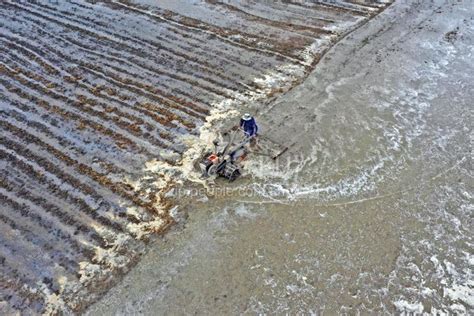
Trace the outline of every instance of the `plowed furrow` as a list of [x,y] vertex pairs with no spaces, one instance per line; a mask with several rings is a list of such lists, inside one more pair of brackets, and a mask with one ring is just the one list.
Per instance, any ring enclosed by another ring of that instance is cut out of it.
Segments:
[[[0,244],[0,253],[2,253],[12,261],[12,270],[18,271],[20,275],[28,275],[28,279],[33,280],[40,276],[42,279],[54,277],[54,262],[44,254],[41,248],[25,239],[18,230],[13,229],[2,221],[0,221],[0,230],[4,236],[12,236],[9,238],[4,238]],[[44,282],[50,291],[54,292],[53,284],[49,282]],[[26,283],[32,285],[35,283],[31,282]],[[29,254],[26,256],[21,254]]]
[[[32,224],[28,220],[27,214],[30,212],[20,205],[16,205],[9,199],[8,199],[0,193],[0,199],[4,199],[7,201],[3,206],[3,211],[0,215],[0,221],[4,223],[10,227],[10,229],[15,230],[23,241],[33,244],[41,252],[48,253],[52,253],[51,257],[51,263],[56,263],[71,275],[78,269],[78,262],[84,260],[85,258],[77,255],[79,249],[74,249],[76,253],[69,252],[71,245],[61,245],[61,236],[55,235],[59,241],[53,245],[48,241],[49,231],[43,226]],[[34,234],[33,231],[41,233],[40,238],[36,232]],[[62,238],[70,239],[70,236],[66,236]],[[17,215],[21,213],[21,217]]]
[[[141,118],[120,110],[121,107],[114,107],[112,108],[108,105],[101,102],[99,98],[96,97],[93,90],[95,87],[82,84],[80,87],[85,89],[77,92],[76,95],[78,97],[78,101],[87,105],[100,106],[106,113],[126,120],[131,123],[133,122],[132,126],[143,126],[143,128],[149,131],[154,129],[152,125],[148,124]],[[53,78],[41,76],[39,71],[34,72],[27,70],[34,66],[21,59],[8,56],[5,60],[6,64],[18,74],[22,74],[27,78],[32,79],[41,83],[49,89],[56,92],[62,92],[58,90],[58,85],[57,78]],[[87,96],[81,94],[79,93],[91,93]],[[15,51],[15,49],[10,49],[10,52]],[[102,98],[106,96],[99,96]],[[0,52],[2,52],[1,47]],[[0,67],[2,67],[1,63]]]
[[[16,301],[15,304],[17,308],[27,308],[29,304],[29,300],[32,299],[44,303],[44,295],[31,285],[38,281],[38,277],[33,276],[23,265],[21,256],[16,255],[19,251],[12,252],[12,250],[7,248],[7,245],[0,241],[0,288],[5,291],[12,290],[15,292],[7,293],[12,296],[17,296],[21,300]],[[4,299],[9,299],[9,296]]]
[[[87,176],[91,180],[98,184],[97,188],[107,188],[111,192],[119,196],[132,202],[136,205],[142,207],[152,214],[156,214],[157,212],[153,205],[153,201],[143,201],[139,193],[135,192],[126,184],[112,181],[102,174],[98,173],[88,166],[72,159],[63,152],[44,142],[35,136],[5,122],[0,122],[0,126],[13,133],[21,139],[31,144],[35,144],[44,151],[46,151],[66,165],[67,167],[71,167],[80,174]],[[51,157],[47,159],[34,152],[29,148],[28,149],[11,139],[0,137],[0,140],[7,144],[9,148],[13,149],[24,157],[34,158],[37,163],[56,176],[72,184],[73,186],[85,189],[84,193],[93,195],[97,197],[105,194],[99,195],[97,191],[91,185],[90,181],[86,183],[82,182],[78,179],[71,176],[75,173],[64,173],[65,168],[59,168],[58,165],[51,163]]]
[[[83,142],[78,141],[74,138],[65,138],[63,129],[58,128],[56,119],[53,119],[55,123],[48,122],[43,112],[38,112],[36,108],[13,101],[9,101],[9,109],[0,110],[0,114],[2,114],[2,119],[11,124],[23,129],[33,129],[44,141],[57,142],[62,148],[68,148],[68,152],[73,155],[76,160],[94,162],[95,167],[98,168],[98,172],[117,174],[131,174],[133,170],[129,168],[123,168],[123,162],[117,160],[112,157],[105,155],[101,150],[94,154],[98,156],[91,157],[85,155],[87,148]],[[4,100],[6,98],[0,92],[0,98]],[[98,161],[93,157],[97,157]]]
[[[213,60],[220,60],[233,66],[245,66],[247,71],[250,70],[256,70],[256,75],[263,69],[255,69],[255,65],[253,63],[247,62],[238,57],[247,50],[248,54],[248,47],[234,46],[234,49],[243,50],[232,54],[228,54],[229,48],[221,49],[219,45],[214,45],[212,50],[206,49],[206,40],[209,40],[209,37],[214,38],[206,33],[202,33],[190,32],[186,29],[176,28],[168,29],[165,36],[160,36],[160,34],[156,34],[155,38],[159,40],[158,42],[142,39],[151,45],[151,48],[170,49],[171,55],[176,55],[183,56],[187,61],[197,59],[201,64],[204,63],[208,65],[210,69],[217,67],[216,63],[212,64]],[[95,14],[93,8],[72,2],[79,7],[86,8],[91,14]],[[182,49],[178,52],[170,47],[165,47],[163,43],[169,43],[173,47],[178,47]],[[193,56],[186,53],[190,51],[190,48],[195,49]],[[138,35],[136,34],[129,34],[134,38]],[[228,43],[220,41],[223,45]],[[258,56],[259,51],[256,51],[256,56]],[[169,26],[173,27],[173,23]],[[125,30],[123,31],[127,32],[130,30]],[[188,45],[190,46],[184,46],[183,44]]]
[[[95,21],[91,21],[87,16],[82,16],[78,19],[73,19],[69,14],[67,21],[73,20],[80,25],[88,29],[76,29],[76,25],[73,29],[88,35],[93,36],[99,40],[109,39],[122,47],[135,50],[135,52],[142,53],[132,46],[127,45],[127,43],[133,43],[138,47],[148,48],[152,51],[164,50],[172,55],[180,56],[187,61],[193,61],[201,65],[205,65],[210,72],[214,74],[211,70],[216,70],[217,64],[211,61],[220,60],[225,56],[226,62],[233,63],[233,66],[245,66],[251,69],[252,65],[248,64],[241,64],[241,60],[226,52],[226,50],[220,50],[216,46],[217,51],[211,51],[205,49],[208,37],[207,35],[200,39],[196,39],[201,45],[191,45],[190,41],[194,40],[188,32],[182,32],[176,29],[167,31],[166,37],[159,34],[154,35],[158,42],[149,39],[141,38],[135,34],[129,34],[129,36],[124,35],[129,33],[127,29],[120,33],[111,32],[111,29],[108,24],[104,27]],[[93,8],[87,7],[90,15],[94,15],[95,12]],[[193,49],[191,48],[200,49],[192,55],[187,54]],[[55,24],[56,20],[47,20]],[[100,29],[101,35],[95,32]],[[114,23],[114,20],[110,20],[110,23]],[[173,35],[180,35],[181,37],[176,37]],[[148,59],[153,55],[147,55]],[[173,47],[179,48],[179,50],[174,49]],[[17,12],[22,13],[21,9]],[[92,23],[85,23],[87,21]]]
[[[124,129],[131,129],[132,133],[137,134],[134,136],[142,136],[144,135],[139,133],[144,129],[150,131],[154,129],[150,124],[146,124],[143,119],[118,109],[121,107],[112,107],[107,104],[100,102],[98,98],[94,95],[92,86],[88,87],[85,85],[80,85],[88,89],[84,93],[90,92],[90,95],[86,96],[79,93],[84,91],[77,91],[75,95],[74,102],[86,107],[88,106],[96,108],[101,107],[101,114],[96,116],[105,116],[104,119],[109,120],[111,119],[117,121],[118,118],[127,121],[118,121],[117,124]],[[17,74],[20,74],[27,78],[41,83],[53,92],[62,92],[57,90],[57,83],[52,81],[33,72],[29,71],[18,65],[16,61],[9,62],[9,64]],[[169,146],[165,145],[159,144],[159,146]],[[2,67],[1,63],[0,67]]]
[[[50,74],[58,76],[61,72],[61,70],[44,61],[40,54],[30,49],[23,47],[22,48],[22,49],[27,56],[33,61],[37,63],[38,65],[42,66],[45,71]],[[0,38],[6,38],[5,34],[1,33],[0,34]]]
[[[250,34],[240,31],[214,26],[192,18],[181,16],[183,17],[176,18],[171,15],[167,15],[149,12],[149,10],[121,2],[112,1],[103,3],[113,9],[123,10],[129,14],[134,13],[139,14],[163,23],[167,23],[169,29],[173,32],[180,30],[190,33],[207,34],[218,39],[223,42],[235,47],[242,48],[248,51],[255,52],[265,56],[275,57],[276,56],[290,61],[294,63],[301,64],[303,61],[297,56],[292,55],[286,48],[282,48],[280,43],[271,38]],[[266,42],[271,48],[259,48],[249,43],[254,43],[257,41]],[[240,40],[231,39],[235,34],[240,36]]]
[[356,5],[359,7],[365,8],[364,7],[372,9],[379,9],[382,7],[376,2],[378,1],[362,0],[345,0],[344,2]]
[[[137,143],[143,143],[142,148],[155,148],[172,149],[159,139],[152,137],[144,137],[143,132],[138,125],[124,121],[122,116],[112,113],[114,111],[105,111],[111,108],[93,99],[89,99],[82,95],[77,95],[73,98],[68,97],[60,92],[56,91],[47,87],[52,83],[45,79],[38,80],[39,75],[33,74],[33,78],[29,77],[32,73],[18,69],[12,69],[0,64],[0,73],[6,73],[10,75],[24,86],[29,88],[40,94],[61,102],[69,108],[73,108],[76,114],[87,113],[96,119],[100,119],[104,124],[109,123],[118,127],[121,134]],[[94,109],[94,106],[102,106],[102,111]],[[46,84],[40,84],[36,82],[46,81]]]
[[[129,78],[110,78],[115,74],[101,72],[97,70],[97,66],[83,62],[79,59],[74,59],[52,47],[47,48],[69,64],[77,64],[81,65],[82,69],[109,82],[110,84],[115,85],[120,84],[121,88],[127,87],[130,82],[135,84],[136,87],[142,89],[147,90],[154,94],[157,94],[158,100],[164,103],[168,106],[188,115],[189,115],[203,119],[202,114],[207,115],[209,111],[192,103],[165,92],[153,86],[131,80],[130,77],[137,77],[133,74],[129,74]],[[22,53],[26,53],[19,44],[28,45],[27,43],[11,37],[4,35],[0,35],[0,39],[4,39],[8,41],[8,45],[12,48],[17,50]],[[77,85],[81,83],[72,76],[65,70],[62,72],[67,83],[68,80]],[[142,91],[138,90],[134,90],[133,93],[138,94],[142,94]],[[120,73],[121,71],[128,73],[119,68],[115,69]],[[43,56],[47,56],[46,52],[42,52]],[[43,64],[48,61],[42,60]],[[181,91],[178,89],[173,89],[176,91]],[[193,97],[187,94],[186,93],[186,96]],[[168,90],[172,90],[169,86]],[[16,43],[12,42],[16,40]]]
[[[78,128],[89,127],[113,139],[119,148],[129,148],[139,152],[147,154],[149,156],[155,156],[159,155],[156,148],[152,146],[146,141],[133,136],[116,128],[112,129],[107,127],[107,123],[116,125],[114,121],[107,122],[106,120],[101,121],[94,117],[90,119],[82,114],[81,110],[93,113],[98,111],[91,110],[84,108],[79,104],[65,96],[53,92],[40,84],[30,81],[21,76],[12,74],[12,77],[19,83],[21,87],[16,87],[6,81],[0,79],[0,84],[6,87],[9,92],[17,95],[21,98],[34,102],[39,106],[44,108],[49,111],[59,114],[68,120],[76,123]],[[60,107],[52,104],[53,100],[58,101],[67,106]],[[0,73],[11,72],[11,70],[4,71],[0,66]],[[43,99],[32,95],[33,94],[38,94],[43,95]],[[73,108],[69,111],[63,108]],[[31,91],[31,95],[26,92]],[[142,145],[138,147],[137,143]],[[152,149],[154,153],[150,152]],[[49,98],[51,101],[47,101]]]
[[[137,110],[138,113],[133,113],[135,109],[119,99],[115,99],[105,94],[107,92],[101,93],[105,88],[101,89],[80,82],[76,82],[76,89],[77,91],[77,86],[84,89],[84,93],[88,95],[91,104],[101,106],[104,112],[129,121],[135,123],[126,124],[126,127],[135,129],[137,132],[144,129],[147,134],[156,127],[160,130],[161,139],[155,140],[159,146],[172,146],[172,143],[163,144],[159,141],[166,140],[170,141],[169,128],[176,128],[177,126],[170,121],[175,120],[182,123],[183,128],[189,129],[196,127],[178,116],[172,113],[165,108],[162,108],[155,113],[153,113],[153,122],[159,125],[143,122],[143,111]],[[53,89],[60,85],[57,81],[53,82],[29,71],[22,70],[22,69],[14,66],[22,61],[15,61],[9,63],[16,73],[23,73],[28,77],[43,83],[44,85]],[[106,104],[99,102],[97,96],[112,102]],[[87,98],[80,96],[81,100],[78,100],[83,103]],[[160,111],[167,115],[159,115]],[[116,102],[120,105],[115,106]]]
[[[109,227],[114,230],[120,232],[125,231],[119,223],[103,216],[96,211],[101,208],[103,204],[103,199],[96,195],[92,189],[76,180],[72,179],[60,171],[53,168],[51,172],[47,172],[45,168],[52,167],[52,164],[39,158],[27,153],[27,158],[21,155],[21,148],[16,151],[9,150],[0,144],[0,159],[6,160],[18,169],[34,178],[38,179],[38,182],[51,192],[54,192],[63,197],[69,202],[77,203],[78,209],[83,212],[89,215],[96,221],[105,227]],[[95,200],[94,202],[95,206],[89,206],[91,198]],[[28,155],[35,163],[29,163]],[[8,146],[13,145],[9,141]]]
[[[285,31],[290,31],[297,34],[305,36],[309,36],[315,39],[319,38],[321,34],[328,35],[332,34],[332,32],[322,28],[314,26],[297,24],[288,22],[284,22],[270,19],[253,14],[250,13],[235,6],[221,1],[215,0],[206,0],[206,2],[216,6],[222,7],[229,11],[237,14],[242,16],[246,20],[278,28]],[[327,21],[321,21],[320,26],[325,26],[329,24]]]
[[[4,144],[8,144],[8,148],[14,149],[16,153],[24,157],[34,158],[34,161],[40,166],[48,170],[57,177],[71,184],[77,188],[81,188],[85,194],[94,195],[97,197],[105,195],[105,193],[100,194],[96,191],[104,188],[110,189],[110,193],[114,193],[132,202],[136,205],[143,207],[152,214],[157,213],[149,201],[145,201],[140,198],[140,194],[133,193],[124,183],[116,183],[109,179],[104,175],[96,173],[88,166],[76,162],[63,153],[51,146],[43,142],[37,138],[18,129],[15,131],[13,127],[9,126],[9,129],[19,134],[24,141],[35,144],[39,147],[51,153],[51,156],[45,157],[35,152],[31,148],[26,148],[11,139],[6,139],[2,136],[0,139]],[[52,164],[51,161],[54,156],[67,166],[74,169],[81,174],[87,176],[97,184],[93,187],[91,181],[85,182],[81,181],[77,178],[73,178],[74,172],[66,173],[67,168],[60,168],[60,164]],[[107,203],[103,201],[102,204]],[[108,207],[112,207],[110,204]]]
[[[76,40],[71,36],[57,36],[49,32],[45,32],[43,28],[37,32],[43,33],[57,40],[56,44],[60,42],[72,45],[84,52],[103,58],[104,61],[113,60],[117,62],[121,65],[127,65],[131,68],[136,68],[140,70],[145,70],[151,73],[161,74],[176,79],[174,73],[181,73],[189,77],[195,77],[218,88],[241,91],[248,90],[250,87],[232,78],[224,76],[225,71],[218,73],[207,67],[203,67],[200,63],[191,61],[193,58],[177,52],[171,52],[171,54],[148,54],[146,51],[129,48],[124,50],[123,44],[119,47],[109,50],[104,53],[100,53],[88,44]],[[104,50],[108,48],[108,41],[101,40],[101,48]],[[144,61],[153,61],[154,65],[162,67],[160,68],[148,65]],[[186,63],[186,67],[176,68],[179,62]],[[124,59],[123,51],[130,53],[130,58]],[[158,50],[165,50],[162,46]],[[216,77],[222,80],[212,79]],[[116,53],[121,50],[122,54]],[[226,84],[228,81],[231,85]],[[167,71],[174,70],[174,72]]]
[[[155,70],[158,74],[164,75],[162,76],[167,76],[175,80],[180,81],[186,82],[218,95],[225,97],[231,97],[231,96],[220,90],[208,85],[205,85],[196,80],[189,77],[184,77],[173,73],[160,70],[161,71]],[[73,29],[78,28],[77,26],[73,25],[69,22],[64,22],[54,19],[49,16],[39,12],[30,10],[25,7],[17,6],[20,9],[22,9],[38,17],[41,17],[51,22],[54,22],[66,28]],[[89,35],[91,32],[83,29],[82,31]],[[214,83],[218,83],[215,80]]]
[[328,1],[320,2],[312,2],[312,1],[307,4],[303,2],[288,0],[282,0],[282,2],[287,3],[293,5],[301,6],[307,9],[313,9],[319,11],[326,11],[337,14],[347,14],[359,16],[363,16],[363,17],[367,16],[367,12],[362,11],[360,10],[339,5],[337,3]]
[[0,300],[6,301],[10,301],[11,307],[18,310],[23,310],[27,314],[39,314],[45,302],[44,298],[36,289],[34,290],[26,285],[25,284],[22,279],[18,278],[16,273],[10,273],[9,269],[8,269],[2,265],[6,262],[6,257],[0,252]]
[[[244,67],[245,72],[254,71],[256,76],[261,69],[256,69],[254,63],[246,62],[239,58],[240,53],[232,54],[228,53],[229,48],[221,49],[216,45],[217,52],[206,49],[204,43],[205,38],[194,38],[185,32],[175,32],[167,34],[166,37],[156,34],[155,37],[158,41],[141,38],[136,34],[129,36],[125,36],[126,30],[120,34],[109,32],[110,28],[103,29],[97,28],[97,24],[87,24],[79,20],[80,25],[88,28],[72,28],[83,37],[87,35],[106,47],[112,43],[112,51],[124,51],[129,53],[134,56],[139,56],[159,64],[159,61],[155,56],[162,51],[170,58],[174,58],[179,57],[188,64],[206,65],[205,71],[219,78],[227,79],[222,75],[226,73],[231,74],[239,81],[246,80],[240,74],[229,69],[225,70],[220,65],[224,63],[237,69]],[[18,20],[25,24],[32,22],[36,25],[40,25],[47,29],[50,26],[44,21],[51,22],[56,22],[40,17],[42,21],[34,19],[30,16]],[[16,20],[24,13],[20,8],[17,15],[13,18],[6,16],[4,17]],[[135,47],[140,47],[149,48],[146,50],[139,50]],[[134,42],[134,46],[126,44]],[[148,50],[155,53],[151,54],[147,53]],[[175,37],[178,33],[181,37]],[[101,34],[96,32],[100,29]],[[94,14],[92,10],[90,14]],[[188,54],[192,52],[195,54]]]
[[[39,229],[44,234],[38,234],[35,238],[41,239],[50,234],[55,236],[64,247],[64,252],[70,255],[85,255],[85,258],[77,258],[81,260],[86,258],[91,260],[90,250],[85,243],[79,243],[75,238],[84,238],[93,240],[101,247],[107,246],[102,238],[94,232],[88,236],[90,232],[89,227],[83,224],[77,225],[72,218],[65,218],[66,225],[57,225],[59,218],[48,216],[49,212],[45,209],[40,209],[38,204],[32,204],[31,201],[22,198],[22,196],[30,196],[31,192],[26,191],[24,188],[20,188],[15,192],[11,185],[11,180],[13,176],[9,174],[12,172],[7,172],[0,176],[0,199],[5,207],[5,211],[3,214],[16,224],[22,224],[28,228],[28,232],[35,232]],[[14,211],[10,214],[7,209],[9,205]]]
[[74,113],[65,110],[58,106],[51,104],[45,100],[24,92],[29,90],[15,86],[8,82],[0,80],[0,84],[10,93],[9,97],[18,97],[20,102],[25,101],[29,101],[51,113],[57,114],[67,121],[76,124],[77,128],[82,129],[88,127],[108,137],[115,142],[116,145],[120,148],[138,149],[135,143],[129,139],[117,133],[112,129],[105,127],[101,124]]
[[[15,202],[28,206],[33,210],[38,210],[39,214],[44,217],[55,223],[55,227],[64,231],[70,234],[86,237],[84,240],[90,240],[89,244],[81,243],[79,246],[87,258],[92,259],[93,254],[88,245],[94,243],[103,248],[107,248],[107,244],[114,241],[102,234],[105,233],[109,234],[117,232],[117,228],[105,225],[107,222],[101,219],[97,220],[98,216],[95,211],[83,202],[74,204],[74,208],[66,205],[71,202],[81,201],[69,194],[64,190],[55,185],[50,185],[46,177],[35,177],[27,172],[34,170],[33,168],[25,165],[20,168],[15,170],[16,177],[22,177],[32,183],[29,189],[28,195],[22,194],[23,187],[17,188],[11,183],[15,178],[9,178],[9,182],[2,182],[1,187],[6,191],[2,191],[5,196],[14,195],[16,196]],[[101,235],[91,227],[100,227],[102,225],[102,233]],[[9,160],[11,167],[18,167],[17,162]],[[37,189],[45,186],[52,191],[42,191]],[[8,158],[5,154],[1,156]]]
[[[187,84],[193,87],[193,88],[201,90],[201,93],[210,93],[224,98],[233,99],[234,97],[230,92],[231,89],[227,89],[223,90],[209,86],[210,85],[205,85],[198,81],[190,78],[176,75],[157,70],[154,70],[155,73],[169,79],[163,79],[166,80],[172,79],[178,82],[182,82]],[[100,71],[101,67],[95,66],[88,63],[82,62],[79,60],[74,60],[81,65],[81,68],[85,68],[98,71],[103,74],[107,77],[113,77],[112,72],[105,70]],[[116,66],[112,66],[106,62],[102,63],[117,71],[121,72],[130,76],[133,78],[133,74],[132,74],[125,70],[121,69]],[[142,83],[134,83],[139,85],[146,86]]]
[[[303,64],[304,61],[296,54],[286,46],[279,42],[274,41],[273,39],[255,35],[232,29],[228,29],[205,23],[205,22],[188,17],[183,16],[176,18],[155,13],[152,13],[144,9],[117,1],[113,1],[111,2],[106,2],[107,5],[114,7],[132,11],[160,21],[164,21],[175,27],[191,32],[202,32],[218,38],[222,41],[236,47],[244,48],[249,51],[257,52],[263,55],[270,56],[277,56],[297,64]],[[265,42],[272,48],[257,48],[249,43]],[[229,37],[239,35],[241,40],[234,40]]]
[[209,110],[198,107],[194,104],[172,96],[159,89],[148,84],[145,84],[129,78],[135,77],[130,72],[128,77],[121,76],[120,73],[127,74],[127,71],[122,71],[116,67],[115,72],[105,70],[92,64],[80,63],[80,69],[106,81],[112,85],[115,85],[119,88],[123,88],[136,95],[142,95],[144,94],[151,99],[159,101],[161,103],[186,115],[192,116],[199,119],[203,119],[205,114],[209,114]]
[[[14,141],[22,141],[27,143],[29,152],[33,152],[40,157],[48,161],[54,162],[56,166],[61,167],[61,170],[69,171],[68,174],[72,176],[80,177],[85,175],[89,177],[91,181],[87,181],[87,183],[92,185],[94,180],[102,179],[101,183],[97,182],[94,186],[101,190],[104,181],[116,187],[121,187],[123,191],[128,194],[132,194],[133,190],[123,183],[119,182],[113,182],[112,180],[108,179],[106,175],[97,172],[88,166],[75,160],[53,146],[43,141],[35,135],[31,134],[27,131],[17,127],[5,121],[0,121],[0,128],[5,131],[3,137],[8,137],[8,134],[13,135],[19,139],[14,140],[11,136],[8,139],[9,142]],[[109,203],[106,207],[113,207]],[[46,153],[48,153],[46,157],[42,156]],[[75,170],[68,170],[68,167],[73,169]],[[82,171],[77,174],[74,173],[78,171]],[[105,194],[109,192],[101,192]],[[62,164],[66,164],[63,167]]]
[[[180,104],[181,102],[175,100],[171,101],[162,97],[164,93],[157,88],[150,85],[142,84],[131,79],[120,77],[117,73],[113,73],[109,71],[101,72],[98,67],[93,67],[95,68],[80,65],[80,68],[86,72],[90,73],[106,81],[111,84],[116,85],[118,88],[125,89],[130,92],[135,94],[145,96],[151,100],[167,106],[171,108],[184,113],[200,120],[204,120],[203,116]],[[193,123],[182,120],[181,123],[186,126],[192,128],[195,126]],[[170,113],[162,106],[160,112],[166,113],[164,112]],[[209,113],[207,110],[199,109],[200,112],[205,112]],[[174,113],[172,118],[174,119],[178,118]],[[197,110],[194,105],[192,109]]]
[[77,115],[67,112],[56,106],[52,106],[47,102],[39,98],[33,96],[26,93],[20,89],[0,79],[0,88],[4,87],[7,97],[14,99],[18,99],[20,103],[30,101],[34,103],[41,108],[47,112],[52,114],[57,115],[66,121],[76,124],[83,128],[87,126],[103,135],[110,137],[111,140],[121,148],[126,148],[127,145],[129,145],[129,140],[118,136],[111,130],[103,127],[99,124],[92,122]]
[[[81,224],[75,228],[71,220],[67,221],[67,225],[57,225],[58,220],[66,221],[67,219],[63,217],[55,218],[48,222],[41,218],[42,216],[47,217],[49,213],[48,207],[52,207],[58,210],[58,206],[52,204],[34,193],[23,188],[12,188],[10,178],[5,182],[0,178],[0,199],[5,202],[5,206],[9,206],[14,210],[10,217],[20,218],[24,218],[15,223],[26,223],[30,226],[30,231],[38,232],[37,227],[40,226],[46,233],[35,237],[35,241],[40,241],[48,236],[50,240],[56,240],[55,245],[49,245],[50,249],[45,249],[45,252],[59,253],[58,256],[66,253],[67,257],[59,257],[65,262],[71,260],[68,265],[71,265],[77,268],[73,262],[80,262],[86,260],[100,264],[106,264],[98,261],[95,259],[97,249],[110,249],[113,245],[115,240],[109,236],[101,236],[98,232],[91,230],[87,225]],[[43,241],[47,244],[47,239]],[[5,215],[10,214],[6,211]],[[35,214],[42,214],[40,216]]]
[[232,1],[229,1],[240,8],[244,8],[249,11],[268,16],[275,16],[275,18],[279,18],[279,21],[291,21],[300,25],[315,25],[319,27],[324,27],[331,26],[341,20],[346,20],[351,16],[340,16],[328,14],[328,12],[321,12],[307,8],[278,1],[279,2],[268,2],[267,6],[263,7],[258,6],[254,6],[250,4]]

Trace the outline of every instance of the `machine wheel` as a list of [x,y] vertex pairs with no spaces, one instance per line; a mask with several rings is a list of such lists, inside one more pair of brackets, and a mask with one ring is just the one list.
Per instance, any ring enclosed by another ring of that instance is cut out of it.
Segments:
[[237,168],[236,171],[235,169],[229,177],[229,181],[232,182],[236,180],[241,174],[239,170]]
[[211,164],[207,169],[207,174],[208,176],[212,176],[216,175],[217,171],[217,164]]

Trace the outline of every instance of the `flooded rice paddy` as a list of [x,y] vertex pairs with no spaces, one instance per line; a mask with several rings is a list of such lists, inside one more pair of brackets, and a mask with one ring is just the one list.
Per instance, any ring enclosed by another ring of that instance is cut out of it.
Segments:
[[472,314],[474,309],[473,256],[473,170],[472,166],[474,78],[473,54],[474,50],[473,5],[469,2],[425,1],[400,2],[394,4],[384,12],[337,44],[302,84],[270,103],[253,108],[264,133],[291,147],[277,163],[254,156],[248,163],[245,177],[231,184],[219,180],[207,191],[200,185],[191,183],[174,191],[182,206],[173,213],[180,224],[162,239],[154,243],[138,265],[98,303],[88,310],[89,315],[134,314],[337,314]]
[[191,161],[215,120],[249,109],[250,104],[264,104],[301,82],[313,70],[323,53],[346,34],[382,11],[392,1],[335,1],[330,3],[254,1],[81,1],[26,1],[6,0],[0,4],[0,314],[19,312],[29,314],[79,313],[100,297],[134,265],[145,251],[147,242],[166,230],[176,221],[170,214],[174,205],[164,193],[176,180],[183,181],[190,171],[185,162]]

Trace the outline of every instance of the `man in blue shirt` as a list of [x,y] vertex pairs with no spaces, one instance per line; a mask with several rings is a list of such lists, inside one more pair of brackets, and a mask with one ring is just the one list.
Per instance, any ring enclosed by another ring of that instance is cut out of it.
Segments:
[[245,113],[242,117],[240,121],[240,127],[244,132],[245,136],[250,138],[251,137],[257,136],[258,129],[258,125],[257,125],[255,120],[249,113]]

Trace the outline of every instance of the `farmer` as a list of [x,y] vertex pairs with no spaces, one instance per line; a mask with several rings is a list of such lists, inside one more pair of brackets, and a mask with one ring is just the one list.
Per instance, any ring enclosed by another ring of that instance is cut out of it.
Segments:
[[244,132],[245,136],[249,138],[252,137],[257,136],[258,129],[258,125],[257,125],[255,120],[249,113],[245,113],[242,117],[240,121],[240,127]]

